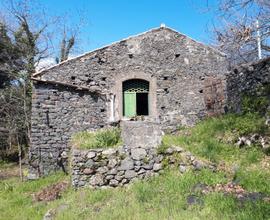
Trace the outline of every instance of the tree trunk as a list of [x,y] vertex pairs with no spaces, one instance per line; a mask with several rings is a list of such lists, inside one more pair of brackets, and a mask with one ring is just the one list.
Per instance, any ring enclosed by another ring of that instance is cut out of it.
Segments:
[[18,134],[16,134],[18,149],[19,163],[19,170],[20,180],[23,181],[23,177],[22,166],[22,150],[21,146],[19,142]]

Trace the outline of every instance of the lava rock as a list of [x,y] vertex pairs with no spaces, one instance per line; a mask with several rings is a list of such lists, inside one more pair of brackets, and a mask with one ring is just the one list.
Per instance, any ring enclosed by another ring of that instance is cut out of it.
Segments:
[[126,157],[128,158],[125,158],[125,159],[121,161],[121,164],[119,168],[118,166],[118,170],[130,170],[134,169],[134,161],[130,158]]
[[131,149],[131,158],[135,160],[141,160],[146,157],[147,153],[145,149],[141,148],[134,148],[136,149]]
[[154,171],[158,171],[162,169],[162,164],[161,163],[157,163],[153,165],[153,169]]
[[130,180],[131,179],[137,176],[137,173],[135,171],[131,170],[127,170],[125,173],[125,178]]

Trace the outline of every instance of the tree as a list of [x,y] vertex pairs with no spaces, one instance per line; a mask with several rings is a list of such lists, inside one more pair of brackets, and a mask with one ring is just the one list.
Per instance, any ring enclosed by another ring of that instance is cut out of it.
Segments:
[[11,81],[15,79],[16,77],[16,72],[18,72],[21,68],[22,70],[23,63],[21,54],[18,51],[16,47],[13,43],[9,35],[8,34],[7,28],[3,21],[0,21],[0,89],[2,89],[5,87],[10,85]]
[[[0,120],[1,126],[9,130],[9,146],[6,150],[12,150],[15,146],[19,154],[20,161],[22,156],[30,142],[31,100],[32,90],[31,77],[41,60],[54,55],[52,37],[52,31],[55,30],[56,22],[60,20],[60,17],[54,18],[48,17],[45,12],[44,8],[35,6],[35,0],[6,0],[4,12],[7,12],[5,19],[0,20]],[[65,33],[62,39],[61,61],[67,59],[76,42],[77,32],[71,35],[64,27]]]
[[269,56],[270,50],[269,37],[270,39],[270,4],[269,0],[218,0],[218,6],[217,17],[219,22],[214,24],[213,32],[218,48],[227,54],[232,65],[244,62],[254,61],[258,59],[258,48],[259,50],[258,41],[261,45],[262,53],[263,57]]
[[76,35],[72,34],[68,37],[67,38],[67,34],[64,26],[64,29],[61,43],[60,54],[60,62],[62,62],[68,59],[68,58],[70,54],[71,50],[73,47],[75,43],[75,36]]

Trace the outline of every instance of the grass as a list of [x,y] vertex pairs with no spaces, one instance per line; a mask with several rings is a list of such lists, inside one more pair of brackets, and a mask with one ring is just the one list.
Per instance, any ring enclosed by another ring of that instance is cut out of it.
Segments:
[[79,132],[73,135],[72,140],[72,144],[78,148],[83,149],[105,148],[106,148],[118,146],[121,144],[121,132],[119,128],[109,128],[107,129],[103,129],[94,132],[86,131]]
[[47,186],[52,184],[64,178],[63,174],[56,174],[46,178],[42,178],[37,181],[20,182],[18,178],[12,178],[8,180],[4,180],[0,182],[0,219],[10,219],[14,220],[18,219],[41,219],[47,209],[47,204],[43,203],[34,203],[32,200],[32,194]]
[[236,147],[234,144],[239,136],[247,135],[257,133],[265,135],[270,135],[269,127],[268,129],[264,123],[265,119],[256,114],[250,114],[242,115],[231,114],[216,118],[210,118],[207,120],[201,122],[193,128],[184,130],[187,135],[180,135],[176,136],[170,135],[166,135],[163,139],[163,150],[168,146],[175,145],[182,146],[197,155],[197,156],[205,158],[214,162],[223,161],[230,163],[237,163],[246,164],[258,162],[264,155],[260,148],[253,146],[249,148],[241,149]]
[[[100,190],[86,189],[81,189],[76,191],[70,188],[64,193],[62,198],[48,203],[36,202],[32,201],[31,194],[55,182],[68,178],[60,174],[48,177],[32,182],[20,183],[14,179],[2,182],[0,186],[0,219],[41,219],[48,209],[58,209],[55,219],[59,220],[86,219],[163,219],[270,219],[270,208],[269,203],[263,202],[247,202],[243,204],[239,202],[231,196],[226,196],[216,193],[203,196],[199,193],[192,190],[193,186],[198,183],[212,184],[228,182],[225,173],[221,172],[214,173],[207,170],[200,172],[188,172],[182,175],[175,170],[171,170],[162,175],[143,182],[137,182],[132,185],[124,188]],[[186,201],[189,194],[194,194],[203,199],[204,203],[201,205],[188,206]],[[256,184],[250,184],[250,189],[254,190]],[[60,210],[61,205],[66,205],[66,209]]]
[[[211,185],[219,183],[226,183],[232,180],[236,181],[249,192],[260,192],[270,195],[270,175],[269,166],[262,165],[266,162],[270,163],[269,157],[265,156],[260,149],[255,146],[245,149],[240,149],[234,146],[232,139],[241,134],[256,132],[267,134],[268,130],[263,125],[263,119],[256,115],[239,116],[235,115],[228,115],[221,118],[209,119],[200,123],[194,128],[180,130],[185,132],[186,136],[179,135],[175,136],[165,135],[162,146],[179,145],[188,149],[199,157],[225,164],[226,169],[218,169],[217,173],[205,169],[200,172],[192,171],[182,174],[176,170],[167,170],[161,175],[146,181],[138,182],[123,188],[98,190],[88,189],[75,190],[70,187],[60,199],[48,203],[32,201],[32,194],[53,183],[70,178],[61,174],[54,175],[31,182],[20,182],[15,178],[4,180],[0,183],[0,219],[34,219],[41,219],[49,209],[56,210],[55,220],[92,219],[98,220],[107,219],[130,219],[134,220],[169,219],[248,219],[253,220],[270,219],[270,203],[265,201],[252,201],[240,202],[232,196],[219,193],[213,193],[204,195],[194,189],[194,185],[201,183]],[[188,205],[187,201],[188,195],[194,195],[202,200],[202,204]],[[60,208],[65,205],[65,209]]]

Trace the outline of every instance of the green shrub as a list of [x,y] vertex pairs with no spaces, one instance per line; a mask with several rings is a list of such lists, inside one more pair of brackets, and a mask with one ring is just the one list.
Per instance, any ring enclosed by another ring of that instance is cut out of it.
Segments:
[[98,131],[94,132],[84,131],[76,133],[72,138],[72,144],[79,148],[83,149],[104,148],[116,146],[120,144],[121,142],[121,132],[119,128],[111,128],[107,129],[102,129]]
[[106,129],[96,133],[95,137],[99,147],[105,146],[106,147],[114,146],[118,144],[120,140],[120,136],[121,134],[120,129],[114,128],[112,129]]
[[164,141],[162,141],[162,143],[158,146],[157,151],[158,154],[164,154],[169,147],[169,145],[164,143]]
[[268,106],[270,106],[270,101],[269,97],[270,91],[270,84],[267,84],[256,89],[255,94],[242,94],[242,111],[244,114],[249,113],[258,113],[262,115],[266,114],[267,112]]
[[256,96],[243,96],[242,101],[242,111],[244,114],[247,113],[252,113],[256,112],[262,114],[262,115],[265,114],[268,107],[270,103],[268,98],[265,96],[258,97]]

